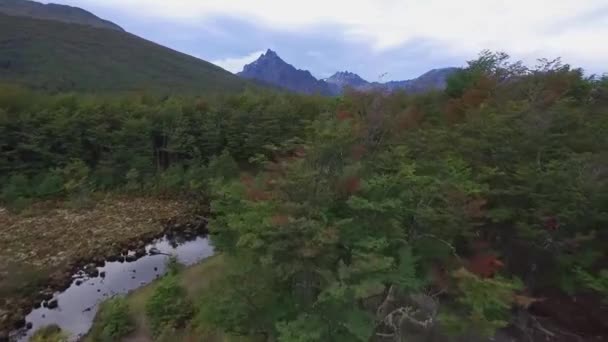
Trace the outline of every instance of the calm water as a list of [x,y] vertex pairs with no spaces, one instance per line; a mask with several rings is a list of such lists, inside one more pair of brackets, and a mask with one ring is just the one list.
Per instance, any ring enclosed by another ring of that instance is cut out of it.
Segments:
[[97,268],[100,273],[106,272],[104,277],[82,278],[82,273],[75,274],[73,283],[65,291],[56,293],[54,297],[58,302],[58,308],[50,309],[42,307],[35,309],[26,317],[26,321],[32,323],[32,330],[16,332],[12,339],[16,341],[28,341],[34,331],[43,326],[55,323],[72,336],[71,340],[76,340],[81,336],[87,333],[91,326],[99,304],[103,301],[116,295],[126,293],[151,282],[165,273],[168,255],[175,255],[180,262],[186,265],[192,265],[212,255],[214,251],[207,238],[199,237],[188,241],[170,240],[165,237],[153,242],[146,247],[147,252],[153,251],[163,253],[154,255],[148,254],[133,262],[106,262],[104,266]]

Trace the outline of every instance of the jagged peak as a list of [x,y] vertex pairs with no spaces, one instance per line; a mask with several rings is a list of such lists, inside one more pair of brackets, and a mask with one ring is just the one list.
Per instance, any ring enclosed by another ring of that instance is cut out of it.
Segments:
[[269,47],[266,52],[262,55],[269,56],[274,56],[278,57],[277,53],[271,49]]

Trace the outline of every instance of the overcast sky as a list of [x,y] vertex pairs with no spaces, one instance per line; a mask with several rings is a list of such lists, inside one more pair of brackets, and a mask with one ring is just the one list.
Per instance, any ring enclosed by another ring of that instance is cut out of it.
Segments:
[[130,32],[161,44],[215,63],[233,72],[240,71],[243,65],[252,61],[268,48],[275,50],[284,59],[298,68],[310,70],[317,77],[326,77],[337,71],[352,71],[371,81],[377,81],[381,74],[388,73],[383,80],[397,80],[413,78],[433,68],[464,65],[466,60],[474,58],[482,49],[501,50],[531,65],[540,57],[552,58],[561,56],[564,61],[584,68],[589,73],[608,72],[608,0],[329,0],[55,0],[49,1],[81,7],[118,24]]

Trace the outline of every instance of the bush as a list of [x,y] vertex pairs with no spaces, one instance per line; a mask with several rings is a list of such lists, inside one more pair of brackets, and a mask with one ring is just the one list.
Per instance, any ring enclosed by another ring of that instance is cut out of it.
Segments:
[[63,332],[62,332],[60,327],[56,325],[50,325],[41,328],[36,331],[30,340],[32,342],[67,342],[68,340],[67,335]]
[[228,150],[224,150],[219,156],[215,156],[209,161],[208,168],[208,173],[211,177],[229,179],[233,178],[238,176],[239,172],[239,166],[230,154]]
[[134,322],[131,316],[130,316],[128,304],[124,297],[116,297],[103,303],[98,313],[95,326],[92,328],[91,333],[92,340],[96,342],[109,342],[116,341],[132,332],[135,328]]
[[1,199],[7,203],[11,203],[21,198],[25,198],[29,197],[30,192],[29,179],[25,175],[19,174],[14,174],[8,179],[7,183],[3,186],[2,191],[0,195]]
[[158,336],[163,330],[182,327],[188,322],[193,315],[193,306],[187,297],[185,289],[179,285],[177,277],[173,273],[162,278],[153,294],[146,304],[145,310],[149,325],[154,335]]
[[54,196],[59,194],[63,191],[64,181],[60,170],[53,169],[48,172],[41,175],[38,178],[35,182],[36,186],[35,191],[36,196],[41,197],[49,197]]

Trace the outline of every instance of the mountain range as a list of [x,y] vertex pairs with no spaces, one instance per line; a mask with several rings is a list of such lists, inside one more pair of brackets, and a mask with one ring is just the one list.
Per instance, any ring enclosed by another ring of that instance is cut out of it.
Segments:
[[242,72],[236,73],[241,77],[280,87],[292,91],[305,94],[332,95],[337,95],[349,88],[361,91],[389,91],[403,90],[413,93],[417,93],[434,90],[441,90],[445,88],[447,78],[459,69],[451,67],[431,70],[414,79],[401,81],[391,81],[383,83],[377,82],[368,82],[357,74],[347,71],[337,72],[330,77],[323,80],[316,79],[309,71],[298,69],[281,59],[276,52],[269,49],[252,63],[245,65]]
[[326,79],[317,79],[308,71],[299,69],[281,59],[276,52],[269,49],[255,61],[244,66],[243,70],[235,75],[213,64],[154,43],[129,33],[118,25],[77,7],[54,4],[44,4],[28,0],[0,0],[0,82],[18,83],[30,87],[48,91],[127,91],[140,90],[194,92],[206,91],[221,92],[240,90],[254,83],[299,93],[337,96],[349,88],[361,91],[387,91],[404,90],[410,92],[420,92],[443,89],[447,79],[457,68],[434,69],[415,79],[382,83],[366,81],[358,75],[347,71],[338,72]]

